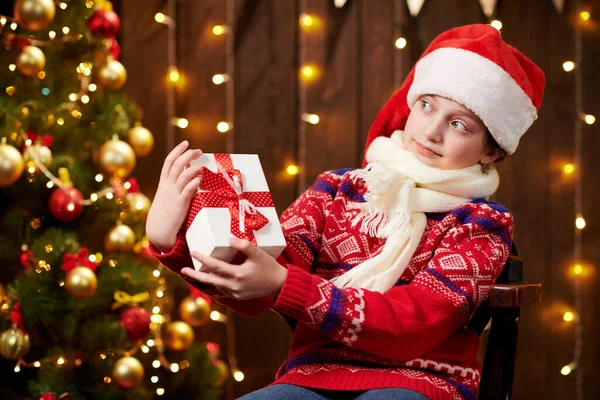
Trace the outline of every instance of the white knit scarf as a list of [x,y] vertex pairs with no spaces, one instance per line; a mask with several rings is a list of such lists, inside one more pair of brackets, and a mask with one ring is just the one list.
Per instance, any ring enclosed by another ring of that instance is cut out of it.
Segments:
[[367,188],[364,202],[349,203],[348,207],[361,209],[351,224],[355,226],[361,222],[360,231],[371,236],[387,239],[381,252],[374,257],[366,260],[345,273],[331,280],[337,287],[349,287],[362,288],[383,293],[393,287],[407,267],[421,239],[427,223],[426,212],[448,212],[476,198],[487,198],[495,192],[499,184],[499,177],[496,169],[491,166],[484,168],[479,164],[459,170],[443,170],[429,166],[423,163],[413,154],[404,148],[401,137],[402,131],[395,131],[390,138],[378,137],[371,144],[366,155],[367,166],[352,173],[354,179],[363,179]]

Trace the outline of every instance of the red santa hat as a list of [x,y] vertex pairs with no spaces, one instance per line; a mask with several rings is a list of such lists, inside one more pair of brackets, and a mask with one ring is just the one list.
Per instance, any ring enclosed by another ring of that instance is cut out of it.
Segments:
[[387,102],[374,120],[368,135],[365,151],[377,136],[390,136],[395,130],[403,129],[413,104],[423,95],[428,94],[441,96],[460,103],[469,109],[481,119],[500,146],[510,154],[514,153],[521,137],[537,118],[537,111],[541,105],[544,88],[545,77],[541,69],[520,52],[503,41],[499,32],[493,27],[483,24],[474,24],[454,28],[440,34],[433,40],[412,69],[401,87]]

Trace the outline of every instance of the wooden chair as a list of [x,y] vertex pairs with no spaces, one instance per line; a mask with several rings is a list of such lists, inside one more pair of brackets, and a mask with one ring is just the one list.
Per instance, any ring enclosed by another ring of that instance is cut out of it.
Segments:
[[485,352],[481,381],[478,398],[480,400],[503,400],[511,398],[516,360],[518,329],[521,308],[541,305],[541,284],[523,284],[523,261],[519,256],[515,245],[513,244],[510,257],[495,285],[491,287],[489,299],[476,310],[469,324],[469,328],[474,329],[481,335],[491,320],[491,324]]
[[[471,319],[468,327],[477,331],[480,336],[491,321],[491,325],[485,352],[481,381],[478,400],[505,400],[511,398],[515,368],[520,308],[541,305],[541,284],[523,284],[523,262],[519,256],[515,245],[513,244],[510,257],[496,283],[491,287],[489,299],[478,308]],[[280,314],[293,330],[298,322],[293,318]]]

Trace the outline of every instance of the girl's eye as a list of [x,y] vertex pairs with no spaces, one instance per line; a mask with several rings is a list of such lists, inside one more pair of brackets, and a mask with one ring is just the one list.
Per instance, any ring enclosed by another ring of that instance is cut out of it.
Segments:
[[454,128],[460,131],[467,131],[467,129],[465,125],[458,121],[454,121],[451,123]]
[[423,100],[422,101],[422,109],[427,112],[433,111],[431,106],[427,101]]

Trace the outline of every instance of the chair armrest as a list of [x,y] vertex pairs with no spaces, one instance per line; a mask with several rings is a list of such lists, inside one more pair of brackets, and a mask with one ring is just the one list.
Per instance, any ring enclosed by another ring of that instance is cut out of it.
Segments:
[[500,307],[515,307],[517,308],[533,306],[537,306],[541,304],[541,283],[536,284],[495,284],[491,286],[489,299],[491,307],[497,308]]

